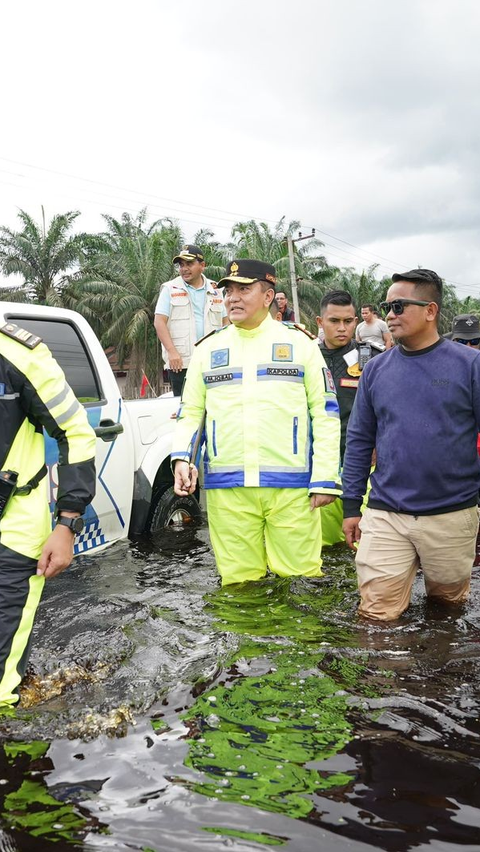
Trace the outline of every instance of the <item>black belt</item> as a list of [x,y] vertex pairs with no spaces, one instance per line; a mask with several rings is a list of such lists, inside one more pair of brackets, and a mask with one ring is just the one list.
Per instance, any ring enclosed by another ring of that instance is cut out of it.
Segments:
[[40,470],[23,486],[16,488],[15,495],[27,495],[31,493],[31,491],[37,487],[42,479],[47,475],[48,469],[45,463]]

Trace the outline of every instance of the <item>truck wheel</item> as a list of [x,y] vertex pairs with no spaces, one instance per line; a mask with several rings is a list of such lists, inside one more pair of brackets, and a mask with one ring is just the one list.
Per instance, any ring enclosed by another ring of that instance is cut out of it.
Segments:
[[202,514],[200,507],[196,499],[193,495],[183,496],[179,496],[174,493],[173,487],[170,487],[161,495],[152,512],[149,527],[149,532],[154,533],[171,526],[183,525],[201,520]]

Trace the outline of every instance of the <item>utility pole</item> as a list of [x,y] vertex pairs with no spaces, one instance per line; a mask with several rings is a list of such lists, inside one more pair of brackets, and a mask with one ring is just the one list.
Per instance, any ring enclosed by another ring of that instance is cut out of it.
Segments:
[[298,323],[300,320],[300,312],[298,299],[297,280],[295,269],[294,247],[294,243],[307,239],[312,239],[315,235],[315,229],[312,229],[312,233],[304,236],[299,232],[298,238],[293,239],[291,235],[287,235],[287,240],[289,263],[291,283],[293,306],[295,317]]

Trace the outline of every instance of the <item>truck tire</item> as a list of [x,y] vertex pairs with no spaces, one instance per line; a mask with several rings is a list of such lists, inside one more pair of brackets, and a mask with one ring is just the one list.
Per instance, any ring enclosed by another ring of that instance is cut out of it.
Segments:
[[179,496],[174,493],[173,487],[170,487],[161,495],[152,511],[149,524],[149,533],[155,533],[167,527],[187,524],[200,521],[202,516],[200,507],[196,499],[193,495],[183,496]]

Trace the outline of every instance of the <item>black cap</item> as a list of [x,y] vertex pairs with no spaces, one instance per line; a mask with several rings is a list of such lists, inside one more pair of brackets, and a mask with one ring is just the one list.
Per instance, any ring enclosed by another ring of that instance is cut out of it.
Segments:
[[276,274],[275,267],[268,263],[262,261],[251,259],[237,259],[231,261],[227,266],[226,275],[219,281],[217,286],[221,288],[229,281],[244,284],[253,284],[259,281],[267,281],[275,289],[276,281]]
[[202,250],[197,246],[192,244],[188,244],[183,246],[179,254],[173,258],[173,263],[178,263],[183,260],[190,261],[197,260],[204,263],[204,255]]
[[479,318],[472,314],[462,314],[454,317],[452,327],[451,339],[461,339],[470,340],[480,337],[480,325]]
[[426,269],[417,268],[403,273],[396,273],[392,275],[392,282],[404,281],[411,282],[415,284],[428,283],[440,284],[442,283],[441,279],[436,272]]

